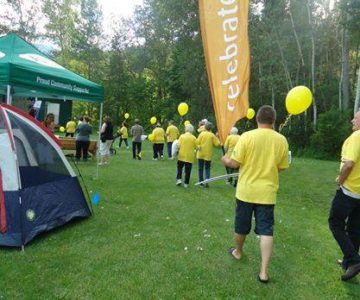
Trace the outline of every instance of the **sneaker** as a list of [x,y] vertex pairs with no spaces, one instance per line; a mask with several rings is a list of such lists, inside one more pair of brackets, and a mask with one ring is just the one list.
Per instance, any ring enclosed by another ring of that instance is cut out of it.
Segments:
[[180,186],[182,184],[182,180],[181,179],[177,179],[176,184],[178,186]]
[[188,188],[190,186],[188,184],[184,184],[184,188]]
[[351,266],[347,268],[347,269],[343,275],[341,277],[342,281],[347,281],[354,277],[358,274],[360,273],[360,263],[358,263],[356,264]]
[[155,158],[152,158],[152,160],[157,161],[159,159]]
[[97,164],[100,166],[102,166],[104,164],[100,162],[100,163]]
[[160,158],[163,159],[163,155],[161,155]]
[[129,149],[129,147],[126,147],[126,149]]

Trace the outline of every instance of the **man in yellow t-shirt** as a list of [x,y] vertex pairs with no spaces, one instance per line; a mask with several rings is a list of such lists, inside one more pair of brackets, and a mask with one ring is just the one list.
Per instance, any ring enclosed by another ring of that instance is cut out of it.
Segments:
[[173,124],[173,120],[171,120],[168,122],[168,126],[166,130],[167,147],[168,153],[168,157],[169,159],[173,159],[172,156],[172,145],[173,143],[177,138],[179,134],[179,132],[178,128],[174,125]]
[[65,136],[67,137],[69,136],[74,137],[74,136],[76,129],[77,126],[74,120],[72,119],[71,119],[67,122],[66,127],[66,131]]
[[158,160],[158,158],[163,158],[163,151],[165,139],[165,132],[160,123],[157,123],[156,127],[155,128],[152,133],[154,137],[153,141],[153,160]]
[[346,272],[340,277],[344,282],[356,276],[360,271],[360,258],[359,254],[360,238],[360,112],[357,112],[352,120],[353,132],[345,141],[342,147],[340,173],[336,180],[337,186],[337,190],[331,206],[329,218],[329,226],[335,238],[343,253],[342,267]]
[[[201,132],[197,139],[198,147],[197,157],[198,161],[198,168],[199,182],[204,181],[203,172],[204,174],[204,166],[205,168],[205,180],[210,178],[211,163],[213,152],[213,146],[220,146],[220,142],[218,138],[211,131],[212,124],[208,121],[205,125],[205,131]],[[208,184],[200,184],[200,187],[208,187]]]
[[185,175],[184,186],[186,189],[189,185],[190,177],[196,149],[197,145],[196,137],[192,134],[194,130],[193,126],[190,124],[185,126],[185,133],[181,135],[178,141],[179,152],[178,156],[177,169],[177,178],[176,185],[180,186],[182,183],[182,171],[185,166]]
[[232,168],[240,168],[239,176],[236,193],[236,201],[235,234],[234,239],[236,244],[236,248],[230,247],[229,252],[235,259],[240,259],[243,253],[243,247],[246,237],[250,232],[253,213],[255,217],[255,233],[260,236],[261,262],[261,267],[260,272],[257,277],[258,281],[265,283],[269,282],[268,269],[268,265],[271,257],[273,245],[274,205],[275,205],[277,192],[279,185],[278,172],[288,168],[288,144],[285,137],[273,130],[276,118],[276,111],[270,106],[262,106],[258,111],[256,118],[258,128],[242,134],[230,158],[225,155],[222,159],[225,166]]
[[119,131],[120,135],[119,147],[120,149],[123,141],[124,141],[125,145],[126,145],[126,149],[129,149],[128,142],[128,132],[127,123],[124,121],[122,124],[122,126]]
[[[224,151],[226,156],[230,158],[237,143],[240,137],[240,135],[238,135],[238,129],[235,127],[233,127],[230,132],[230,134],[226,139],[224,146]],[[237,183],[237,179],[229,178],[227,182],[229,184],[233,184],[234,187],[236,187]],[[227,167],[226,166],[227,173],[230,174],[237,172],[238,172],[239,169],[235,169]]]

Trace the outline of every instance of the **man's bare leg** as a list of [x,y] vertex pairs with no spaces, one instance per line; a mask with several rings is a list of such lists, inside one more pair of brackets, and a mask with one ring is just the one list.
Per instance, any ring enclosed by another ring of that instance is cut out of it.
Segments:
[[268,273],[268,267],[272,253],[273,243],[273,237],[271,236],[266,236],[262,235],[261,237],[260,235],[260,241],[261,259],[262,259],[261,263],[261,267],[259,275],[261,280],[266,280],[269,278]]
[[234,235],[234,239],[236,246],[235,250],[232,253],[232,255],[235,257],[233,258],[240,259],[242,257],[243,253],[243,247],[246,237],[246,235],[242,235],[235,233]]

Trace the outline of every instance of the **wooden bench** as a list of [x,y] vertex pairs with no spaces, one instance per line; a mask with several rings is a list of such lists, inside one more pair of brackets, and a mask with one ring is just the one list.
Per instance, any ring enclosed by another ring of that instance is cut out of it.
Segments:
[[[59,139],[63,146],[62,149],[65,150],[76,150],[76,142],[74,138],[70,138],[60,137]],[[91,155],[92,159],[94,159],[96,158],[97,146],[97,141],[90,141],[90,143],[88,151]]]

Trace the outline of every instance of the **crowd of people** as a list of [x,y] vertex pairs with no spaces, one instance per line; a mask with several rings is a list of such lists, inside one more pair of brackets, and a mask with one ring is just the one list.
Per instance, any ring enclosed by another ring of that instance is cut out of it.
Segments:
[[[276,112],[273,107],[264,105],[258,111],[256,117],[257,129],[251,130],[239,135],[236,127],[232,128],[223,146],[224,154],[221,160],[229,174],[240,172],[237,179],[228,179],[228,183],[236,186],[236,200],[234,234],[235,247],[229,247],[228,252],[234,259],[239,260],[243,257],[243,249],[247,235],[250,233],[253,217],[255,221],[255,232],[260,239],[261,264],[257,279],[260,283],[269,283],[268,270],[273,247],[274,219],[274,212],[279,184],[279,173],[289,167],[288,154],[288,143],[285,137],[274,130],[276,118]],[[339,175],[336,179],[336,191],[329,214],[329,227],[343,254],[343,258],[338,261],[344,271],[341,279],[345,282],[360,273],[360,258],[359,254],[360,240],[360,111],[352,119],[353,133],[344,143],[342,149],[340,171]],[[164,158],[164,146],[167,142],[167,153],[168,159],[172,160],[177,153],[177,162],[176,185],[189,188],[192,166],[196,158],[198,162],[198,178],[200,187],[208,187],[207,181],[210,177],[211,165],[214,147],[221,147],[217,134],[212,133],[212,124],[205,119],[200,121],[197,130],[199,136],[195,137],[193,125],[187,124],[182,135],[171,119],[168,123],[168,127],[165,131],[158,122],[152,132],[153,160],[159,160]],[[127,149],[129,133],[132,137],[132,151],[133,159],[142,160],[142,143],[146,137],[139,120],[135,118],[134,123],[129,132],[127,123],[123,122],[116,136],[120,136],[119,148],[124,141]],[[73,123],[66,126],[68,131],[76,134],[76,159],[80,160],[82,152],[83,160],[87,160],[87,151],[92,130],[88,117],[84,118],[74,129]],[[110,117],[105,117],[101,128],[100,165],[109,164],[110,148],[114,140],[113,127]],[[54,115],[48,114],[43,124],[51,131],[54,127]],[[185,174],[183,182],[183,173],[185,169]]]

